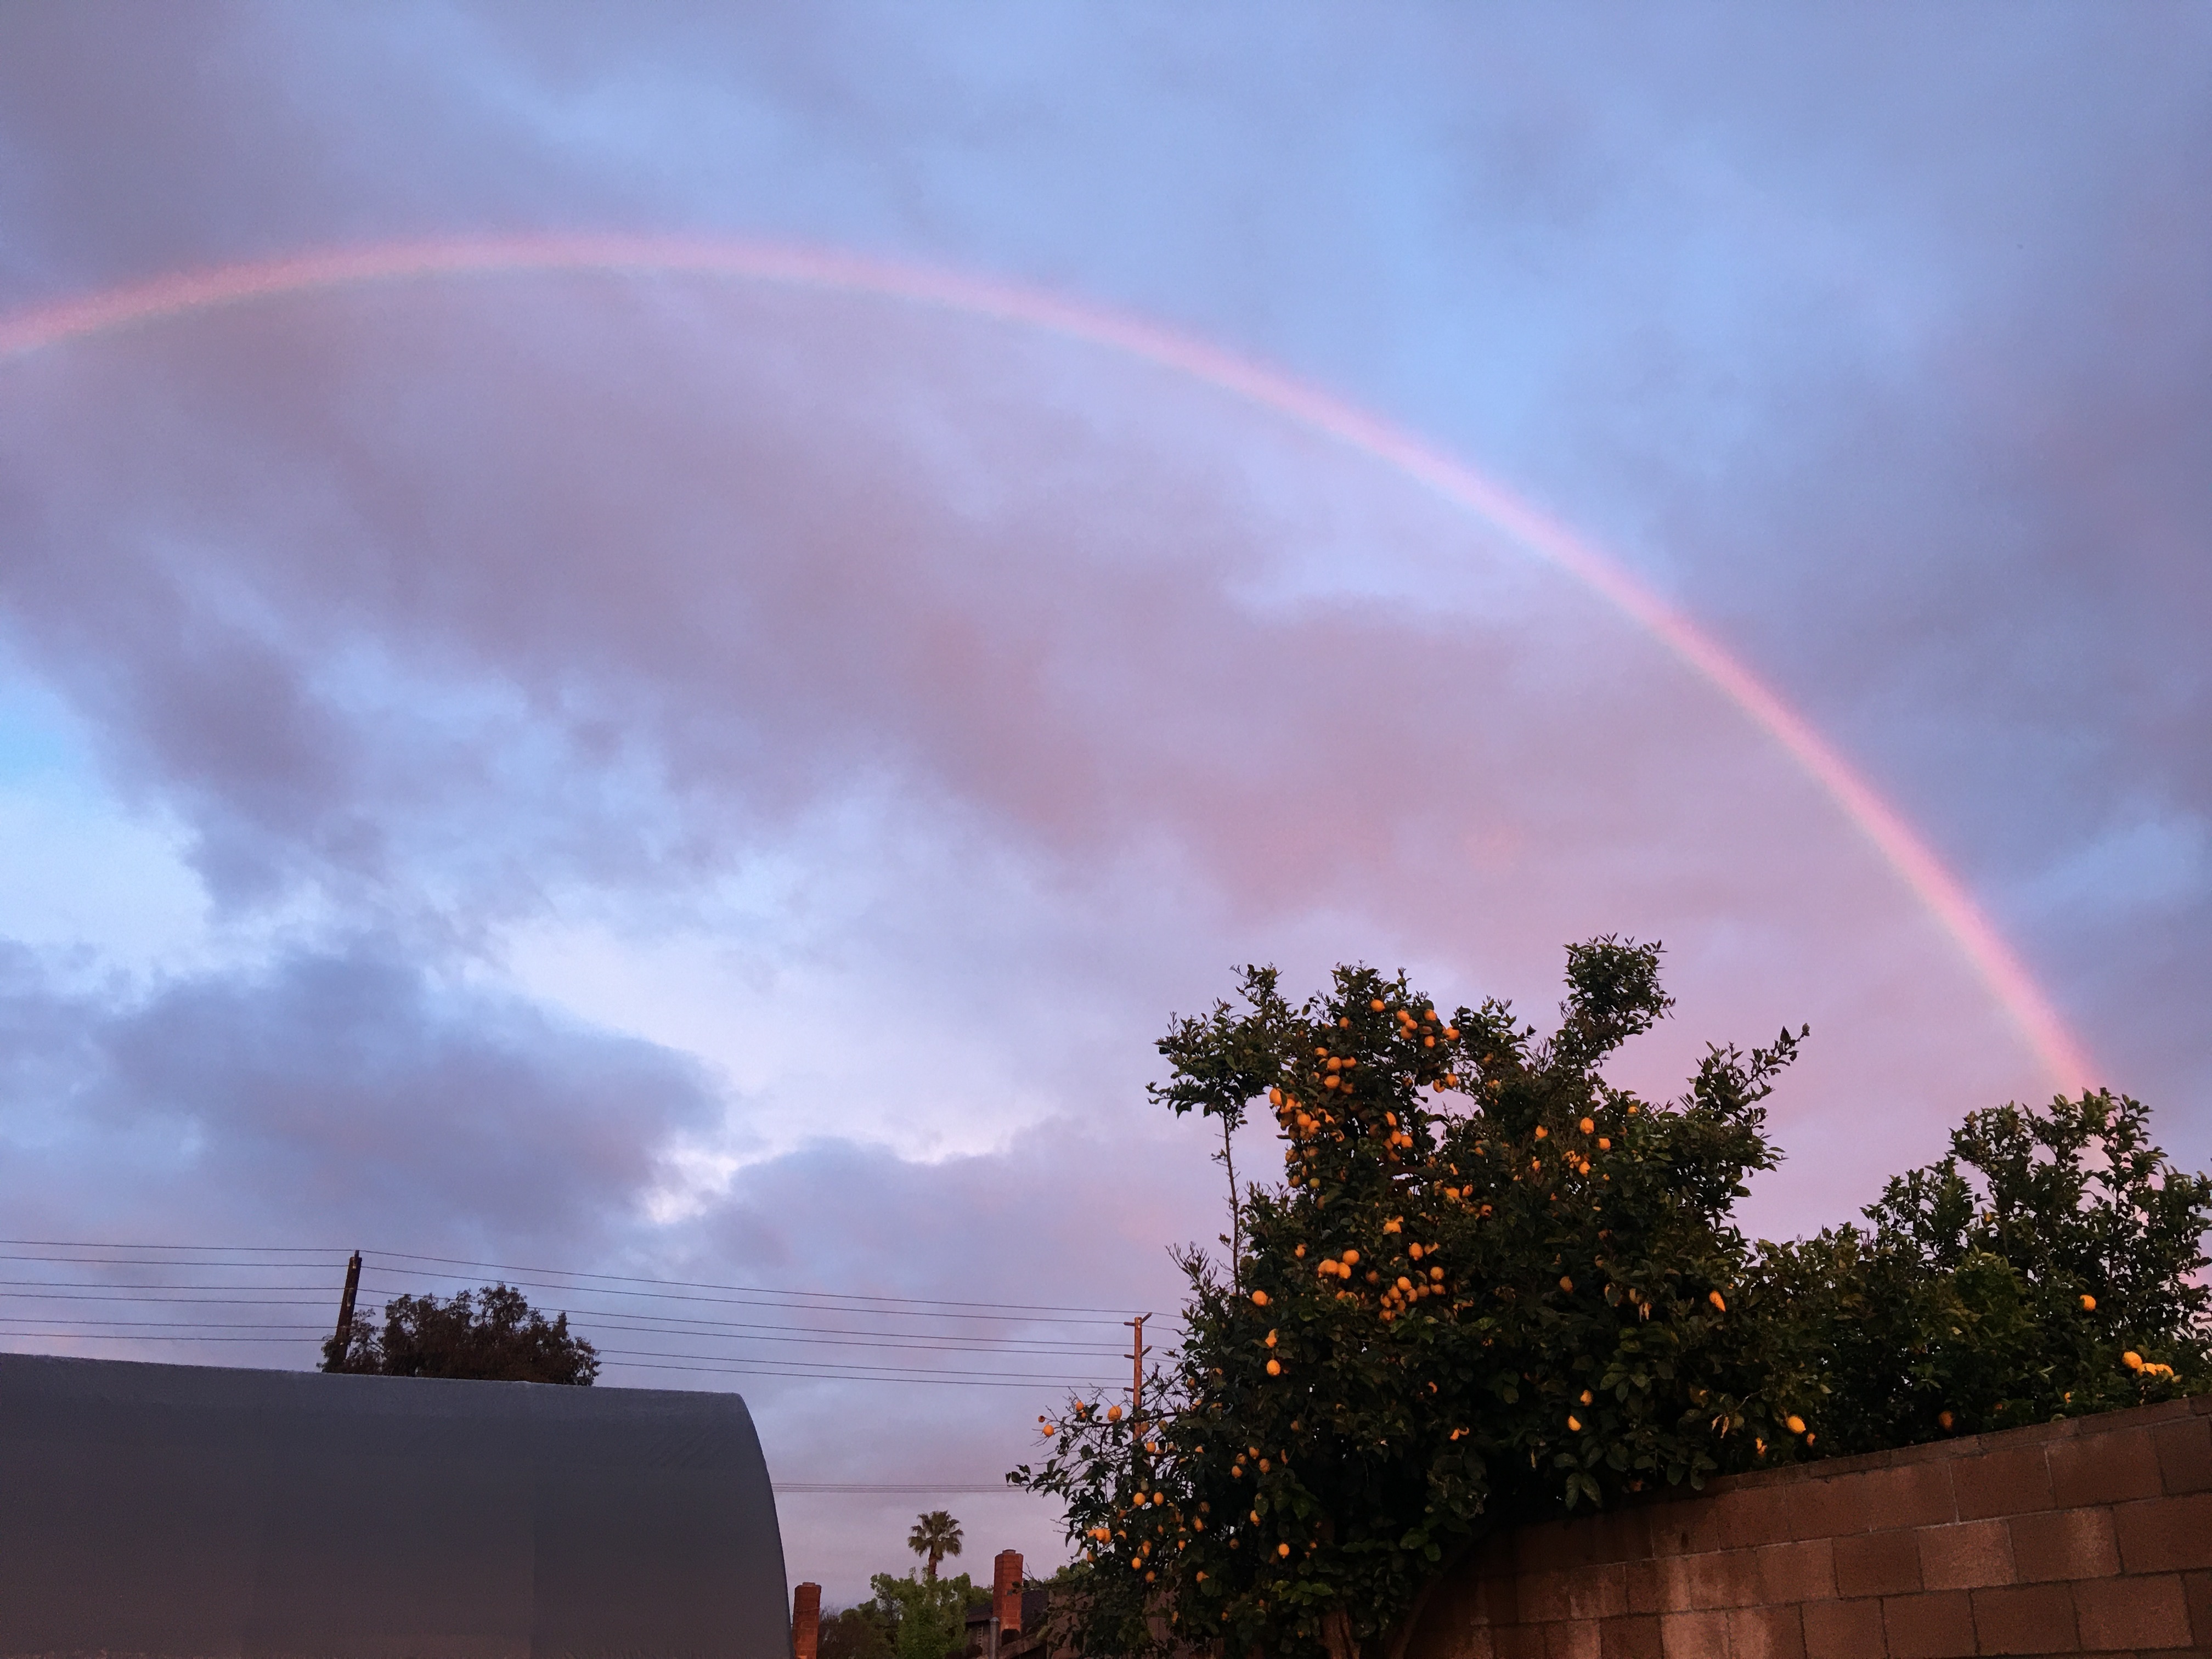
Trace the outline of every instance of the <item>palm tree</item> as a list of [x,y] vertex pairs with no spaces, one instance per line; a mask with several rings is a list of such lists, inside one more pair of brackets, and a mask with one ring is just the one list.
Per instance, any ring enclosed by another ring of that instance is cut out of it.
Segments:
[[917,1524],[910,1531],[908,1546],[915,1553],[925,1557],[927,1578],[933,1583],[936,1582],[939,1561],[945,1557],[961,1554],[963,1541],[961,1524],[948,1512],[941,1510],[917,1516]]

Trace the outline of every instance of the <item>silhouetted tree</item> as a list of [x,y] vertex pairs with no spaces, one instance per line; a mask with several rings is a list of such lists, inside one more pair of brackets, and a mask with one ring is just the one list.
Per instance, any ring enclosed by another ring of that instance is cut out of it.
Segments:
[[381,1330],[367,1320],[358,1321],[343,1353],[335,1336],[325,1341],[323,1370],[330,1372],[592,1385],[599,1364],[594,1345],[570,1332],[565,1311],[549,1321],[517,1291],[502,1284],[457,1293],[443,1301],[433,1295],[398,1297],[386,1303]]

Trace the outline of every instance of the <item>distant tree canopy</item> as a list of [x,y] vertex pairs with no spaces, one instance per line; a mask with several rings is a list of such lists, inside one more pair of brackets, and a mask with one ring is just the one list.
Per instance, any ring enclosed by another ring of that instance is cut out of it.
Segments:
[[974,1584],[966,1573],[945,1578],[878,1574],[872,1578],[872,1599],[823,1620],[819,1632],[819,1659],[952,1659],[966,1648],[966,1618],[970,1611],[989,1604],[989,1590]]
[[1229,1117],[1264,1101],[1285,1143],[1285,1185],[1237,1194],[1243,1257],[1224,1272],[1196,1249],[1180,1253],[1190,1287],[1174,1363],[1147,1379],[1141,1414],[1088,1399],[1041,1423],[1048,1461],[1009,1478],[1064,1499],[1079,1560],[1066,1635],[1100,1656],[1216,1644],[1227,1654],[1389,1656],[1402,1649],[1426,1591],[1456,1554],[1486,1530],[1732,1471],[2159,1400],[2212,1384],[2212,1297],[2195,1282],[2212,1212],[2212,1181],[2176,1170],[2148,1139],[2143,1108],[2106,1093],[1972,1114],[1943,1162],[1893,1180],[1860,1226],[1781,1245],[1747,1241],[1732,1218],[1748,1175],[1777,1164],[1761,1104],[1805,1034],[1785,1031],[1767,1048],[1711,1048],[1679,1100],[1653,1103],[1607,1082],[1602,1062],[1667,1012],[1656,948],[1606,938],[1570,949],[1560,1025],[1543,1042],[1501,1001],[1446,1012],[1398,977],[1340,967],[1328,992],[1292,1006],[1268,968],[1245,970],[1241,1006],[1175,1022],[1159,1046],[1171,1073],[1153,1095],[1173,1110]]
[[873,1601],[843,1610],[822,1620],[818,1632],[818,1659],[894,1659],[896,1622]]
[[501,1284],[461,1291],[441,1302],[436,1296],[401,1296],[386,1302],[381,1329],[370,1319],[356,1318],[349,1341],[341,1353],[335,1334],[325,1342],[325,1371],[392,1376],[540,1382],[586,1386],[594,1382],[600,1364],[593,1345],[569,1331],[565,1311],[549,1321],[514,1289]]
[[967,1643],[966,1620],[969,1612],[989,1606],[991,1592],[973,1583],[967,1574],[941,1578],[937,1570],[944,1556],[960,1554],[963,1535],[960,1522],[943,1510],[918,1515],[908,1547],[924,1559],[924,1568],[903,1577],[884,1573],[872,1576],[871,1600],[824,1619],[819,1628],[819,1659],[950,1659],[963,1651]]

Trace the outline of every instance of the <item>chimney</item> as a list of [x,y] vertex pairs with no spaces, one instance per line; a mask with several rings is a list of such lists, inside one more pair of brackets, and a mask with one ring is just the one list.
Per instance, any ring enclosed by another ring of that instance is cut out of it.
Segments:
[[1002,1634],[1019,1633],[1022,1627],[1023,1557],[1018,1551],[1006,1550],[994,1558],[993,1594],[993,1611],[999,1620]]
[[812,1583],[802,1583],[795,1587],[793,1593],[792,1640],[795,1659],[817,1659],[821,1593],[821,1586]]

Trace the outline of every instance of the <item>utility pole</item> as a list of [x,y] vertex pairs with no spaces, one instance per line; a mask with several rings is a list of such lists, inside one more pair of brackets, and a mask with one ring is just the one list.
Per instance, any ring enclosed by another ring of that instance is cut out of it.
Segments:
[[349,1347],[362,1264],[362,1254],[356,1249],[352,1255],[348,1265],[337,1322],[334,1342],[337,1364],[342,1364]]
[[1150,1315],[1139,1315],[1131,1322],[1124,1322],[1134,1333],[1133,1348],[1133,1384],[1131,1410],[1133,1441],[1141,1442],[1141,1402],[1143,1382],[1143,1364],[1145,1352],[1143,1328]]

